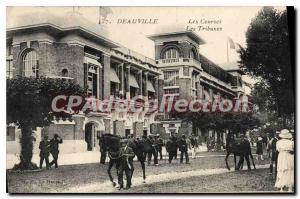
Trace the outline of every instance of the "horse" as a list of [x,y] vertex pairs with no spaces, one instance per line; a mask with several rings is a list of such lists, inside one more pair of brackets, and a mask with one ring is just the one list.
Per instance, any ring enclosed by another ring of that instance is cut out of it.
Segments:
[[[242,148],[242,146],[234,139],[230,139],[232,140],[227,140],[228,142],[226,146],[226,151],[227,153],[225,159],[226,166],[229,171],[230,169],[230,168],[228,164],[228,159],[229,155],[233,154],[234,156],[235,171],[242,168],[237,168],[236,159],[237,155],[238,156],[240,157],[246,155],[244,154],[248,154],[250,157],[251,158],[254,169],[256,169],[253,156],[251,150],[251,148],[247,148],[247,150],[245,153]],[[243,166],[242,164],[241,167]]]
[[[113,186],[116,186],[116,183],[115,183],[113,178],[111,172],[112,167],[115,165],[117,170],[118,170],[120,163],[120,158],[122,157],[121,150],[120,142],[121,138],[120,136],[109,134],[104,134],[104,144],[106,149],[108,153],[109,161],[108,170],[107,170],[110,180],[111,181]],[[132,148],[134,153],[137,157],[137,159],[140,163],[142,168],[143,174],[143,180],[144,184],[146,182],[146,178],[145,163],[147,151],[150,146],[143,140],[141,139],[133,139],[131,143],[130,141],[130,146]],[[132,165],[131,170],[131,178],[132,176],[134,171],[134,167]]]

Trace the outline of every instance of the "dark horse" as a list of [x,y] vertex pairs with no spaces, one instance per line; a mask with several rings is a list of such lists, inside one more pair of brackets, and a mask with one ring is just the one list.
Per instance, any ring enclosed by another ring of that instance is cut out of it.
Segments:
[[[242,157],[246,157],[244,156],[249,155],[252,161],[254,169],[256,169],[252,154],[251,149],[250,147],[247,147],[246,152],[243,148],[235,139],[230,139],[232,140],[227,140],[228,142],[226,146],[226,151],[227,153],[225,159],[227,169],[230,170],[230,168],[228,164],[228,158],[230,154],[233,154],[234,156],[234,160],[235,170],[241,169],[239,167],[238,169],[236,162],[236,158],[237,156]],[[242,165],[241,166],[242,168]]]
[[[120,143],[121,137],[116,135],[108,134],[104,134],[104,144],[106,149],[108,153],[109,159],[110,159],[108,169],[107,171],[111,182],[112,182],[113,186],[117,186],[113,179],[111,172],[112,167],[116,164],[117,171],[120,163],[120,158],[122,157],[121,150],[121,145]],[[142,164],[141,165],[143,172],[143,179],[145,183],[146,178],[145,169],[145,165],[146,155],[148,151],[150,146],[143,140],[137,139],[133,139],[131,143],[130,141],[129,147],[133,148],[134,153],[137,157],[138,161]],[[133,174],[134,168],[132,165],[131,170],[131,175]]]

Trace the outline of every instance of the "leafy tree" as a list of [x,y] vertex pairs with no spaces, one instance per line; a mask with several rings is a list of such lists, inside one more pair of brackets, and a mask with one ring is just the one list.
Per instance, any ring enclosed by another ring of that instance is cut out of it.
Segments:
[[274,110],[279,116],[284,118],[293,117],[295,106],[293,86],[293,75],[291,65],[291,59],[289,41],[289,35],[287,19],[287,11],[280,12],[271,7],[264,7],[252,21],[246,33],[246,41],[247,47],[239,50],[241,60],[240,64],[245,70],[247,74],[257,78],[262,78],[262,83],[257,84],[253,95],[256,96],[261,109],[269,108],[270,110]]
[[193,124],[193,128],[208,129],[214,130],[217,134],[217,148],[220,149],[221,145],[221,133],[228,130],[236,134],[241,134],[239,133],[245,134],[246,131],[254,128],[260,125],[260,121],[258,117],[252,112],[222,112],[218,111],[214,112],[201,112],[203,111],[195,112],[190,111],[182,112],[178,112],[174,111],[169,114],[173,117],[179,118],[185,121],[189,121]]
[[20,163],[15,165],[15,169],[25,170],[28,169],[35,169],[36,165],[31,162],[34,137],[33,138],[32,132],[38,127],[48,126],[53,121],[55,116],[71,117],[71,115],[67,113],[57,113],[52,111],[51,108],[52,99],[58,95],[79,95],[83,96],[84,90],[78,85],[70,81],[61,79],[39,78],[16,77],[12,79],[7,79],[7,88],[6,92],[7,102],[7,119],[6,123],[9,124],[13,123],[21,129],[21,135],[20,142],[21,146]]

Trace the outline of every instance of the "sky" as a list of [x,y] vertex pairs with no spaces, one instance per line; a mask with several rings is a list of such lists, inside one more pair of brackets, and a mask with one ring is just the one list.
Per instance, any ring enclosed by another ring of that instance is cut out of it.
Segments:
[[[205,44],[200,46],[199,52],[214,62],[220,65],[227,62],[227,44],[228,37],[245,48],[246,38],[245,34],[252,20],[258,13],[262,7],[110,7],[111,12],[107,17],[111,24],[99,24],[99,7],[7,7],[7,24],[11,23],[14,17],[28,13],[37,12],[41,11],[50,13],[54,15],[62,16],[74,11],[79,12],[82,16],[95,24],[95,26],[105,26],[109,33],[111,39],[116,42],[121,44],[126,47],[154,59],[154,43],[146,36],[170,30],[186,30],[187,26],[196,28],[195,33],[205,40]],[[119,19],[158,19],[157,24],[121,24],[117,23]],[[228,52],[229,62],[239,61],[239,57],[237,51],[229,48]],[[222,28],[222,31],[214,31],[198,30],[198,25]],[[201,24],[200,20],[218,21],[218,24]],[[198,20],[199,24],[189,24],[190,19],[193,21]],[[275,7],[279,10],[284,10],[286,7]]]

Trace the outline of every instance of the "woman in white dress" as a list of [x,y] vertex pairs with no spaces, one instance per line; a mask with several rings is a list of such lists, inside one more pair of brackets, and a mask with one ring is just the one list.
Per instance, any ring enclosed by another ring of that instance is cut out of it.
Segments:
[[293,138],[291,133],[287,129],[283,129],[279,135],[280,139],[276,144],[276,149],[279,153],[278,157],[277,170],[278,170],[277,177],[275,185],[275,187],[280,189],[280,191],[283,191],[284,187],[287,187],[289,192],[291,192],[294,186],[294,143],[291,139]]

